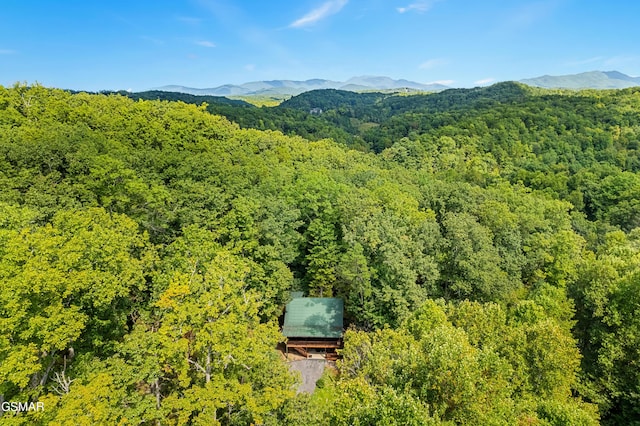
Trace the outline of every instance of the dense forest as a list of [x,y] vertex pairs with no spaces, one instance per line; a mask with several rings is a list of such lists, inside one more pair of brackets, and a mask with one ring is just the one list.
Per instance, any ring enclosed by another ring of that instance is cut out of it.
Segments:
[[[459,89],[424,95],[359,94],[330,90],[309,92],[270,108],[177,94],[87,94],[19,84],[0,93],[0,401],[42,401],[45,411],[3,415],[1,424],[111,424],[536,425],[640,425],[640,89],[568,92],[534,89],[514,83],[501,83],[487,88]],[[327,370],[313,395],[296,394],[296,380],[274,347],[284,339],[277,323],[291,290],[313,295],[343,297],[349,326],[337,370]]]

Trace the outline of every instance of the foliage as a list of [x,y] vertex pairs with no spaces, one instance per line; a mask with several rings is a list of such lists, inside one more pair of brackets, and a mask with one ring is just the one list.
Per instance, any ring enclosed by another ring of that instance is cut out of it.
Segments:
[[[346,411],[346,415],[360,422],[383,404],[378,403],[373,407],[361,403],[363,396],[383,399],[397,391],[405,400],[422,406],[421,411],[429,414],[429,421],[457,424],[598,424],[598,417],[594,406],[586,404],[571,395],[577,383],[580,356],[569,329],[550,318],[522,315],[523,310],[536,310],[541,308],[531,301],[526,301],[507,312],[497,304],[426,302],[396,330],[386,329],[367,334],[359,331],[348,331],[345,337],[344,359],[340,365],[341,374],[335,385],[337,396],[336,407],[330,415]],[[580,419],[575,422],[561,423],[568,419]]]
[[[297,96],[273,108],[179,94],[86,94],[22,85],[0,89],[0,344],[0,394],[6,400],[46,400],[48,412],[6,417],[17,424],[79,423],[282,424],[310,421],[324,424],[594,424],[630,424],[639,414],[638,239],[640,98],[638,89],[557,93],[506,83],[489,87],[410,96],[320,91]],[[281,339],[276,324],[291,290],[344,298],[348,330],[339,374],[311,397],[294,396],[294,381],[273,348]]]

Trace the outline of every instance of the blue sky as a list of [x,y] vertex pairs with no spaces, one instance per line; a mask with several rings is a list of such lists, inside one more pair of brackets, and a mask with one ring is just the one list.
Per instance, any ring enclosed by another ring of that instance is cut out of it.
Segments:
[[616,70],[635,76],[640,75],[640,2],[628,0],[318,0],[58,0],[2,0],[0,11],[0,85],[9,86],[17,82],[38,82],[46,86],[84,90],[123,89],[141,90],[171,84],[201,88],[259,80],[324,78],[342,80],[361,75],[381,75],[426,83],[439,82],[455,87],[469,87],[498,81],[515,80],[547,74],[557,75],[596,70]]

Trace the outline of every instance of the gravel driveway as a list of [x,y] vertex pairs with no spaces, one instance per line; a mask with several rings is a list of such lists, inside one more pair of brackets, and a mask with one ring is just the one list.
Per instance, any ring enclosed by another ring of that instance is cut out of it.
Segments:
[[321,359],[306,359],[302,360],[289,362],[289,366],[292,371],[298,371],[301,373],[302,381],[297,391],[297,393],[305,392],[310,394],[314,392],[317,380],[320,378],[323,373],[326,361]]

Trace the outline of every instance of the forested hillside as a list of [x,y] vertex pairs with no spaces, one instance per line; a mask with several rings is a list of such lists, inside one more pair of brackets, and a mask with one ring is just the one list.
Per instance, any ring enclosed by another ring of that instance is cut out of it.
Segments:
[[[481,89],[454,90],[428,95],[401,96],[312,91],[272,109],[230,104],[151,100],[23,86],[0,88],[0,393],[5,401],[42,401],[46,410],[1,418],[2,424],[374,424],[557,425],[634,424],[640,417],[640,89],[559,93],[507,83]],[[343,297],[349,326],[338,372],[325,375],[313,396],[295,394],[295,380],[274,348],[282,338],[277,322],[292,289],[314,295]],[[321,115],[309,115],[308,107],[324,109]]]

